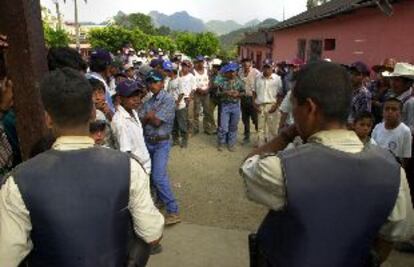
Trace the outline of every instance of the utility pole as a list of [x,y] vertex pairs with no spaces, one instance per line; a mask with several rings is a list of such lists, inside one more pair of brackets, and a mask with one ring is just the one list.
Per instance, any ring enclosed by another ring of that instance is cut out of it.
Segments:
[[75,16],[75,29],[76,47],[77,51],[80,52],[80,32],[78,18],[78,9],[77,0],[74,0]]
[[41,101],[40,92],[40,82],[42,78],[47,71],[46,52],[43,29],[41,18],[41,10],[39,1],[16,0],[12,1],[8,0],[0,0],[0,32],[8,36],[9,47],[6,51],[5,55],[8,77],[13,81],[13,92],[14,108],[16,115],[18,137],[23,159],[28,159],[32,148],[47,132],[44,115],[44,109]]
[[59,0],[53,0],[55,4],[57,16],[58,21],[57,28],[59,30],[63,29],[62,28],[61,14],[60,11]]

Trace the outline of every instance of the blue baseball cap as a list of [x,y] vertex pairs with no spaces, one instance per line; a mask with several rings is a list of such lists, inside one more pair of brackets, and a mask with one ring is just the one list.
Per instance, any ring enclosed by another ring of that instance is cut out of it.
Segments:
[[152,59],[149,65],[151,66],[149,67],[155,68],[157,66],[162,66],[164,61],[165,60],[159,59]]
[[152,70],[146,75],[145,82],[149,84],[151,83],[155,83],[160,82],[164,80],[163,75],[157,71],[153,70]]
[[238,71],[239,67],[240,66],[236,63],[233,62],[229,63],[222,67],[220,71],[222,73],[234,72]]
[[370,71],[369,67],[363,62],[359,61],[352,63],[349,67],[350,70],[358,71],[357,72],[365,75],[369,75]]
[[104,49],[96,49],[91,53],[90,60],[92,62],[97,60],[101,60],[106,62],[108,65],[112,63],[113,62],[111,54],[106,50]]
[[136,92],[142,91],[146,88],[145,87],[141,82],[138,81],[126,80],[118,84],[117,88],[116,86],[116,91],[119,96],[128,97],[129,97],[135,93]]
[[205,60],[204,56],[200,55],[199,55],[195,57],[194,62],[201,62]]
[[165,61],[163,61],[162,66],[163,70],[166,71],[173,71],[174,69],[174,67],[171,61],[167,60]]

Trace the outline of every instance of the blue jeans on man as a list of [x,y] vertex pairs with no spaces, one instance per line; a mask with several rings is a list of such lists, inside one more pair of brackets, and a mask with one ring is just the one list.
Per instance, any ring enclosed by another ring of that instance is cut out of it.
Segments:
[[175,198],[173,193],[171,189],[170,180],[167,171],[167,167],[171,145],[170,140],[165,140],[156,143],[146,142],[147,148],[149,152],[151,159],[152,165],[151,178],[154,185],[156,189],[157,195],[160,199],[166,206],[166,210],[168,214],[178,214],[178,206]]
[[240,103],[239,102],[235,103],[222,103],[220,106],[221,110],[220,115],[220,121],[218,133],[218,141],[219,145],[223,145],[227,144],[228,146],[232,147],[236,144],[237,140],[238,123],[239,123],[241,113],[240,108]]

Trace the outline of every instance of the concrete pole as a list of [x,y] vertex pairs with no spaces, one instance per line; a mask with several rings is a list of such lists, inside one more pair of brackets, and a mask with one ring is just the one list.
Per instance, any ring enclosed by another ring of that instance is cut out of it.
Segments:
[[75,29],[76,47],[77,51],[80,52],[80,29],[79,29],[80,27],[78,19],[78,9],[77,0],[74,0],[75,16]]

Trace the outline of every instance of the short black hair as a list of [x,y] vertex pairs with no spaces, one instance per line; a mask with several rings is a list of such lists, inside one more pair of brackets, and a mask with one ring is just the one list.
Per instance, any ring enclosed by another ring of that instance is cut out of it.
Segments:
[[247,62],[251,63],[253,61],[249,58],[243,58],[241,61],[241,63],[247,63]]
[[387,99],[384,101],[384,105],[385,107],[385,103],[390,102],[395,102],[399,104],[400,110],[401,112],[403,109],[403,102],[399,99],[395,97],[392,97]]
[[105,91],[105,86],[100,80],[93,78],[92,78],[88,79],[88,80],[92,88],[92,92],[94,92],[98,90],[102,90]]
[[98,132],[100,132],[105,131],[107,123],[106,122],[106,121],[101,120],[97,120],[95,121],[90,123],[89,133],[90,132],[92,134]]
[[325,119],[342,123],[346,123],[351,110],[352,90],[352,86],[350,76],[345,68],[337,64],[324,61],[319,61],[310,63],[301,68],[295,77],[296,83],[292,93],[300,105],[310,98],[317,104],[325,118]]
[[370,119],[373,124],[375,120],[375,119],[372,113],[367,111],[363,111],[359,113],[355,116],[354,121],[354,123],[358,123],[357,122],[362,120],[365,119]]
[[60,47],[58,48],[53,48],[49,49],[48,56],[47,54],[48,66],[50,71],[66,67],[72,68],[79,71],[86,71],[87,67],[87,63],[83,60],[80,54],[74,49],[67,47]]
[[45,109],[58,126],[67,128],[79,126],[88,123],[90,119],[93,107],[92,96],[92,90],[91,86],[85,77],[75,70],[70,68],[61,68],[47,74],[42,81],[40,88],[42,101]]

